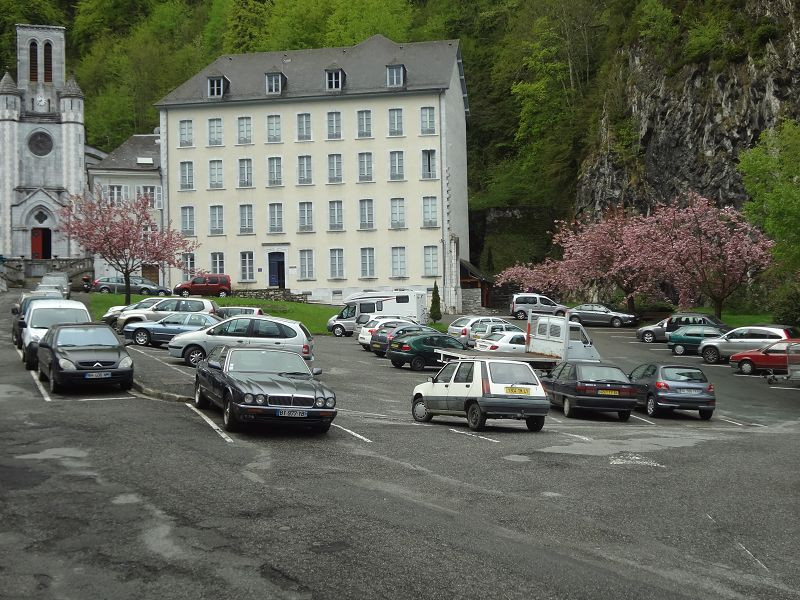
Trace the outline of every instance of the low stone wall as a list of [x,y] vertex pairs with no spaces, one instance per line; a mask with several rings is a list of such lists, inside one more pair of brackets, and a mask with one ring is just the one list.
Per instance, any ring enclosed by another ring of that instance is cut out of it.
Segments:
[[306,302],[308,301],[309,294],[294,294],[285,289],[270,288],[264,289],[251,289],[233,290],[231,295],[234,297],[251,298],[279,301]]
[[473,314],[482,310],[481,299],[481,288],[461,288],[462,302],[462,312],[465,314]]

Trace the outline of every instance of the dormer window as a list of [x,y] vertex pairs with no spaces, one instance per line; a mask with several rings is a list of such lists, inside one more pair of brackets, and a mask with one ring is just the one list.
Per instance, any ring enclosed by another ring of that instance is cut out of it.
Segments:
[[326,91],[338,91],[342,89],[344,84],[344,73],[341,69],[334,70],[326,70]]
[[282,73],[266,73],[266,94],[282,94]]
[[387,87],[403,87],[405,83],[404,78],[404,65],[387,65]]
[[222,98],[224,91],[224,77],[208,77],[208,98]]

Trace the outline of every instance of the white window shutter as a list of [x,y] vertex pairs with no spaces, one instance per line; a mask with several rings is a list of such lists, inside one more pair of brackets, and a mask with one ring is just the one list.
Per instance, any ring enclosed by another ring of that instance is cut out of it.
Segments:
[[155,209],[163,209],[163,199],[162,186],[155,186]]

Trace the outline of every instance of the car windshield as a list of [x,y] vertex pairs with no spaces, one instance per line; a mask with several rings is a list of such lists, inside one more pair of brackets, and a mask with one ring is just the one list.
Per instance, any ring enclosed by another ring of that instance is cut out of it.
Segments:
[[621,369],[612,366],[592,365],[582,365],[580,368],[580,379],[583,381],[594,381],[615,382],[628,383],[629,379]]
[[527,365],[522,363],[502,362],[492,362],[488,364],[491,379],[494,383],[501,384],[517,384],[538,385],[538,380],[532,369]]
[[58,346],[62,347],[71,346],[119,346],[120,342],[111,330],[105,327],[71,327],[59,330],[56,342]]
[[497,332],[489,335],[484,338],[485,340],[490,341],[497,341],[502,340],[505,334],[501,332]]
[[91,321],[85,309],[71,308],[40,308],[34,310],[31,319],[30,327],[35,328],[48,328],[53,325],[59,324],[84,323]]
[[664,378],[670,381],[705,383],[707,379],[704,373],[700,369],[677,367],[666,367],[662,369],[662,374]]
[[451,326],[454,327],[462,327],[469,323],[470,319],[466,317],[462,317],[452,322]]
[[310,375],[309,371],[304,359],[298,354],[288,352],[265,350],[231,350],[228,362],[228,372],[249,373],[258,373]]

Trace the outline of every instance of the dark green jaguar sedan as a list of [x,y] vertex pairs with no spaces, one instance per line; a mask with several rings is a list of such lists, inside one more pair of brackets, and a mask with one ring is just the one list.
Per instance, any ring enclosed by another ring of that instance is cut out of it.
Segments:
[[412,370],[421,370],[427,366],[441,366],[434,351],[444,348],[466,350],[466,346],[459,341],[446,334],[436,334],[427,333],[419,335],[407,336],[392,341],[385,355],[395,368],[401,368],[408,362]]

